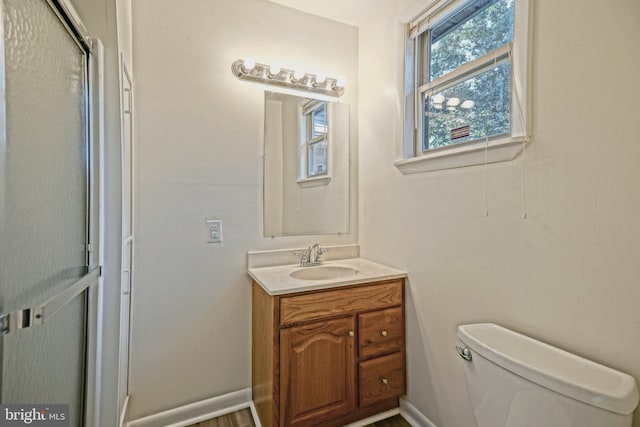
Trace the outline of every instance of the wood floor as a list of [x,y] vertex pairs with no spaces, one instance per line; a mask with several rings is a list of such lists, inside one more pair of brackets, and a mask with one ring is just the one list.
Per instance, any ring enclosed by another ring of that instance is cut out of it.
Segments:
[[380,421],[365,427],[412,427],[400,414]]
[[[250,409],[244,409],[239,411],[189,426],[187,427],[255,427],[251,414]],[[410,427],[410,424],[399,415],[395,416],[366,426],[367,427]]]
[[187,427],[255,427],[250,410],[248,408],[228,414],[209,420],[194,424]]

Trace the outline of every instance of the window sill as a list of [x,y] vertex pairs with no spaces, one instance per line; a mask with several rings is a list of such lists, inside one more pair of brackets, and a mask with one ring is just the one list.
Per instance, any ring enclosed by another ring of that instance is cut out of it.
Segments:
[[[523,137],[513,137],[490,141],[487,147],[485,156],[485,142],[483,141],[461,146],[454,146],[427,153],[416,157],[400,160],[394,163],[396,167],[402,174],[409,174],[456,168],[493,163],[508,161],[512,160],[517,157],[522,150],[523,146]],[[524,144],[528,144],[531,140],[527,135],[524,139]]]
[[332,176],[324,175],[323,176],[304,179],[297,180],[297,183],[299,186],[304,188],[308,187],[312,187],[328,185]]

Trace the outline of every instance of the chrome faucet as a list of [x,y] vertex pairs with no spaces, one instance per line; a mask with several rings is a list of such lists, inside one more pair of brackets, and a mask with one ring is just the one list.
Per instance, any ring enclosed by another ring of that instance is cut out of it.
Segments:
[[323,254],[327,251],[324,249],[317,243],[316,243],[310,248],[309,255],[309,262],[313,264],[313,265],[317,265],[322,263],[321,256]]
[[311,246],[309,246],[306,250],[294,252],[294,255],[300,256],[300,266],[304,267],[318,265],[322,264],[321,255],[328,251],[322,247],[317,242]]

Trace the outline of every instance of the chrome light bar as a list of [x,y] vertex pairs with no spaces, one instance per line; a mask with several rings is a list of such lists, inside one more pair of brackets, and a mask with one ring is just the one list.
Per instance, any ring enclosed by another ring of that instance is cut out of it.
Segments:
[[258,63],[248,58],[243,60],[241,59],[234,62],[231,67],[233,74],[239,79],[280,86],[293,89],[315,92],[337,97],[341,96],[344,92],[344,88],[345,82],[343,78],[331,78],[318,74],[318,75],[280,67],[276,65],[269,65]]

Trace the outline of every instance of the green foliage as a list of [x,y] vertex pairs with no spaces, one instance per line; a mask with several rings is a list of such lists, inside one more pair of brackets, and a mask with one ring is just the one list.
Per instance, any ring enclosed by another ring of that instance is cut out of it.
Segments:
[[[471,109],[455,108],[447,109],[446,103],[437,105],[433,101],[433,97],[425,99],[425,139],[423,149],[436,148],[470,140],[478,139],[510,132],[510,61],[505,61],[494,66],[480,74],[459,82],[439,93],[447,99],[458,98],[461,104],[464,100],[471,100],[475,103]],[[467,12],[472,14],[460,23],[444,22],[423,35],[423,46],[427,45],[434,35],[438,34],[436,41],[431,44],[428,76],[433,80],[457,69],[461,64],[480,58],[513,40],[513,24],[514,0],[496,0],[485,6],[486,1],[478,0],[463,8],[462,13]],[[466,125],[470,125],[470,133],[469,137],[451,141],[450,130]],[[440,35],[438,26],[450,26]],[[480,9],[473,12],[474,7],[478,8],[480,3]]]

